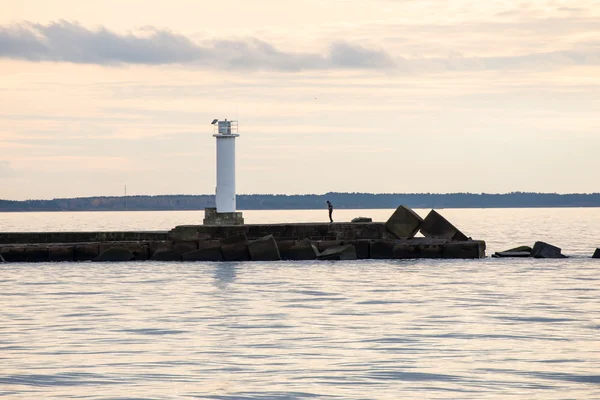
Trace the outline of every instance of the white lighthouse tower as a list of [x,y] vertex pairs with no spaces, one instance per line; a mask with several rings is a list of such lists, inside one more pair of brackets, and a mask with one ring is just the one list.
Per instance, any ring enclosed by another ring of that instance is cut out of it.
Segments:
[[209,208],[205,209],[204,225],[239,225],[244,223],[241,212],[236,212],[236,188],[235,165],[235,139],[239,137],[237,121],[220,120],[216,119],[211,122],[215,131],[213,136],[216,138],[216,158],[217,162],[216,175],[216,191],[215,196],[216,208]]

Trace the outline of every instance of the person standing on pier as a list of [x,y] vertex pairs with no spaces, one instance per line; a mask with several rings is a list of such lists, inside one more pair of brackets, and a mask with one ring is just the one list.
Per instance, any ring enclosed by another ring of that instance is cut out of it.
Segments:
[[333,221],[332,216],[333,210],[333,206],[329,200],[327,200],[328,209],[330,222],[331,224]]

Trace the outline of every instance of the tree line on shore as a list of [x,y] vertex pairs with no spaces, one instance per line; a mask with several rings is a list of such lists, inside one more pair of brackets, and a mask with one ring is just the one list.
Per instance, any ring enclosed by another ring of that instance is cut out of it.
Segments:
[[[355,193],[336,193],[296,195],[268,194],[237,195],[237,209],[242,210],[320,209],[326,207],[326,200],[331,201],[336,209],[392,209],[402,204],[415,208],[509,208],[558,207],[600,207],[600,193],[584,194],[533,193],[523,192],[515,192],[503,194],[471,193],[460,193],[438,194],[429,193],[415,194],[397,194],[391,193],[375,194]],[[207,207],[214,207],[214,195],[158,195],[154,196],[134,196],[67,198],[47,200],[30,200],[20,201],[0,200],[0,211],[9,212],[32,211],[109,211],[178,210],[202,210]]]

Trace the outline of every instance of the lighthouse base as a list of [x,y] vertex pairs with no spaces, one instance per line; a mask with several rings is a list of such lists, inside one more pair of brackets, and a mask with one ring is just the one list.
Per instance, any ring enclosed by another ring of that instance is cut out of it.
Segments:
[[219,213],[216,208],[205,208],[205,217],[203,221],[203,225],[221,226],[244,225],[244,221],[243,217],[242,212],[233,212]]

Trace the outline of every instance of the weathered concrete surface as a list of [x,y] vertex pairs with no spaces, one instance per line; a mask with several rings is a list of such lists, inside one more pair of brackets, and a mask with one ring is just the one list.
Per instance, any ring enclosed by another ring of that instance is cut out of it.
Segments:
[[356,217],[351,220],[351,223],[373,223],[372,218],[366,217]]
[[132,261],[135,257],[131,251],[125,248],[121,247],[110,247],[100,253],[97,257],[92,260],[95,262],[125,262]]
[[495,252],[492,256],[494,258],[522,258],[531,257],[532,248],[528,246],[521,246],[503,251],[499,252]]
[[4,247],[0,248],[0,253],[5,261],[10,263],[19,262],[26,262],[26,258],[25,254],[26,250],[26,247],[14,247]]
[[182,256],[174,252],[173,249],[172,242],[159,242],[151,243],[149,251],[153,255],[149,258],[154,261],[182,261]]
[[290,260],[292,259],[290,253],[291,249],[297,244],[297,240],[277,240],[278,249],[282,260]]
[[420,227],[423,220],[419,215],[407,206],[400,205],[385,224],[385,228],[397,238],[400,239],[409,239],[414,237],[419,230]]
[[393,240],[381,240],[375,241],[370,242],[370,259],[393,259],[394,257],[393,253],[393,249],[397,241]]
[[485,242],[476,240],[471,240],[467,241],[455,241],[449,242],[443,245],[442,258],[447,259],[477,259],[485,257],[485,251],[486,247]]
[[49,248],[49,262],[74,262],[74,246],[68,245],[51,245]]
[[91,261],[99,255],[99,243],[87,243],[85,244],[78,244],[74,246],[74,261]]
[[423,221],[420,226],[420,231],[425,237],[441,239],[448,239],[456,241],[466,241],[470,239],[460,231],[441,215],[434,210],[431,211]]
[[592,258],[596,259],[600,258],[600,248],[597,248],[594,253],[592,257]]
[[557,247],[544,242],[539,241],[534,244],[531,254],[532,257],[537,258],[568,258],[561,253],[561,249]]
[[250,261],[250,254],[248,248],[248,240],[245,234],[241,234],[235,235],[221,240],[221,249],[225,261]]
[[286,259],[299,261],[304,260],[316,260],[319,254],[317,247],[308,239],[304,239],[297,242],[288,250]]
[[393,248],[393,258],[398,259],[418,259],[425,258],[423,259],[442,258],[443,256],[443,248],[449,241],[445,239],[417,238],[406,240],[400,240],[396,242]]
[[356,253],[359,260],[366,259],[370,259],[370,240],[347,240],[342,242],[343,245],[354,245]]
[[268,236],[248,242],[248,248],[250,255],[252,261],[276,261],[281,260],[281,256],[277,244],[273,235],[268,235]]
[[25,254],[26,258],[26,262],[34,263],[39,262],[49,262],[49,250],[47,246],[34,246],[32,247],[27,247]]
[[172,251],[177,254],[182,255],[186,253],[198,250],[198,241],[174,241],[172,244]]
[[126,249],[133,254],[133,261],[143,261],[148,260],[150,256],[149,245],[148,243],[138,242],[110,242],[106,243],[99,243],[99,251],[101,255],[105,251],[109,249],[114,247],[118,247]]
[[160,249],[153,253],[151,260],[156,261],[161,261],[165,262],[170,261],[182,261],[182,257],[181,255],[176,253],[171,250],[164,249]]
[[55,243],[59,244],[68,243],[89,243],[112,242],[127,242],[154,241],[169,240],[169,233],[166,231],[133,231],[129,232],[123,231],[117,232],[0,232],[0,245],[7,244],[36,244]]
[[183,254],[183,261],[204,261],[217,262],[224,261],[223,254],[221,250],[221,246],[219,241],[209,241],[205,242],[199,242],[199,249]]
[[497,252],[492,255],[493,258],[526,258],[531,257],[531,252],[523,251],[505,251],[501,252]]
[[330,248],[334,247],[341,246],[343,242],[340,240],[321,240],[316,243],[317,248],[319,252],[323,252]]
[[325,240],[347,240],[370,239],[381,239],[385,231],[384,223],[347,223],[301,223],[279,224],[253,224],[238,226],[220,226],[190,225],[178,226],[169,232],[170,239],[176,241],[218,240],[244,233],[249,240],[255,240],[272,234],[277,241],[310,239],[314,241]]
[[322,260],[358,260],[355,246],[348,244],[328,248],[328,249],[318,255],[317,259]]
[[244,220],[241,212],[218,213],[216,208],[205,208],[205,217],[203,221],[204,225],[222,226],[239,225],[244,225]]

